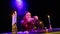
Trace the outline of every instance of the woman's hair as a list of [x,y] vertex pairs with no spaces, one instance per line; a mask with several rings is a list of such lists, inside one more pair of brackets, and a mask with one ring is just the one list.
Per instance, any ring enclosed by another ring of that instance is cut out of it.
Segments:
[[23,20],[25,20],[26,16],[27,13],[29,13],[31,13],[27,11],[26,13],[25,11],[24,17],[23,15]]
[[[28,12],[29,11],[26,12],[25,13],[22,20],[23,20],[25,24],[27,21],[26,19],[26,15]],[[29,13],[30,13],[31,12],[29,12]]]

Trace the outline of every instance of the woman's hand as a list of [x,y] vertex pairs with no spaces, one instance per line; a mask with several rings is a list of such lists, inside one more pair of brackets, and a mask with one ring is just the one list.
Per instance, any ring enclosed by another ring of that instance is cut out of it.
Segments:
[[30,22],[34,20],[33,18],[30,18],[26,21]]

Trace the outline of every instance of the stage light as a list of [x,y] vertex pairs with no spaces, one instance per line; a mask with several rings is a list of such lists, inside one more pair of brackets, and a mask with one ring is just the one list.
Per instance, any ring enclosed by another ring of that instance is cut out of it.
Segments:
[[23,14],[27,11],[25,11],[27,7],[27,3],[23,0],[16,0],[16,2],[15,3],[18,10],[18,15],[22,15],[20,16],[25,15]]
[[11,5],[12,5],[12,9],[17,11],[18,14],[16,15],[23,16],[24,14],[28,9],[28,5],[26,1],[27,0],[12,0]]
[[41,21],[40,24],[42,23]]
[[23,1],[21,0],[16,0],[16,4],[17,8],[21,8],[19,9],[23,8]]
[[49,14],[48,17],[49,18],[50,18]]

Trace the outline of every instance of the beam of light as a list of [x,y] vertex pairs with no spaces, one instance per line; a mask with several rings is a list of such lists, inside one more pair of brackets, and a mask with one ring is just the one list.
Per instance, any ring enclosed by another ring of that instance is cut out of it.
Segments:
[[18,14],[16,14],[20,16],[24,15],[24,14],[28,9],[28,2],[27,4],[26,0],[12,0],[12,4],[11,2],[12,6],[12,9],[17,11]]
[[21,8],[23,8],[23,1],[21,0],[16,0],[16,4],[17,8],[23,9]]

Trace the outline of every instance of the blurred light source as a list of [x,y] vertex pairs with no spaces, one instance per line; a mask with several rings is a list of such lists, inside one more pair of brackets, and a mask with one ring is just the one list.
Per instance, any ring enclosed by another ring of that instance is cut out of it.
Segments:
[[49,18],[50,18],[49,14],[48,17]]
[[18,14],[16,15],[23,16],[24,14],[28,9],[28,4],[27,6],[28,2],[27,4],[26,0],[12,0],[12,2],[11,2],[13,10],[16,10]]
[[24,33],[28,34],[29,32],[28,31],[24,31]]
[[19,2],[22,0],[15,0]]
[[40,24],[42,23],[41,21]]
[[16,0],[16,4],[17,8],[23,8],[23,4],[22,0]]

